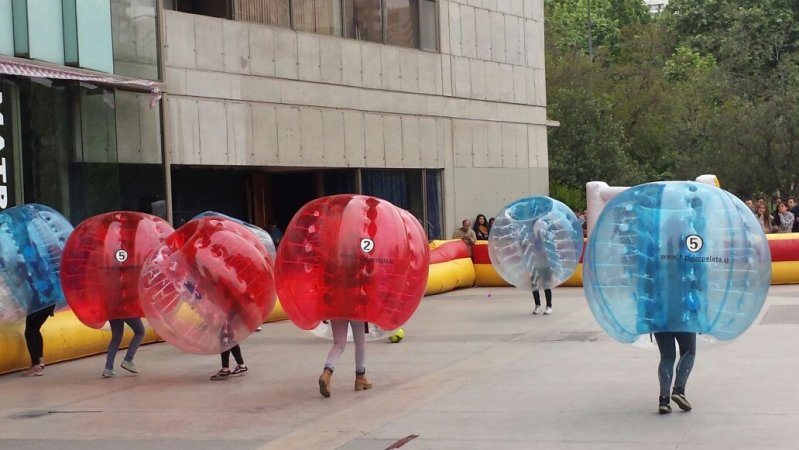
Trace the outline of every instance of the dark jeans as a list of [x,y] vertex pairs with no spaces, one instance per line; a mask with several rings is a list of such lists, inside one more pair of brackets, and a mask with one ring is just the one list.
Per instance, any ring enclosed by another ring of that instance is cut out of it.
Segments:
[[676,350],[675,341],[679,345],[680,357],[676,370],[676,378],[674,381],[674,390],[677,392],[684,392],[686,384],[694,363],[696,351],[696,334],[687,332],[662,332],[654,334],[661,356],[658,372],[660,387],[660,396],[669,396],[674,372],[674,365],[676,357]]
[[244,362],[240,347],[241,346],[237,345],[232,348],[222,353],[221,354],[222,368],[229,368],[229,362],[231,352],[233,354],[234,358],[239,365],[244,365]]
[[[552,294],[551,289],[545,289],[544,292],[545,292],[546,304],[547,307],[552,307]],[[540,306],[541,304],[540,299],[540,295],[538,290],[533,290],[533,294],[535,305]]]
[[44,323],[54,312],[55,304],[42,310],[29,314],[26,318],[26,325],[24,333],[27,347],[31,361],[32,366],[42,364],[43,350],[43,338],[40,331]]
[[124,324],[128,324],[134,334],[126,353],[125,361],[132,362],[136,352],[142,341],[144,336],[144,327],[141,318],[130,318],[128,319],[115,319],[109,320],[112,333],[112,337],[108,347],[107,356],[106,369],[112,370],[114,366],[114,361],[124,333]]

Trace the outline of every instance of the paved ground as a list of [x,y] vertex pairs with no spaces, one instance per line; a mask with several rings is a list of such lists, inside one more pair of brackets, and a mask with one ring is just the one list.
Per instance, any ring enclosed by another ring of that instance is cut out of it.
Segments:
[[182,354],[165,343],[142,347],[136,359],[144,374],[102,380],[103,357],[98,356],[47,367],[44,378],[27,379],[15,374],[0,376],[0,449],[9,449],[371,449],[397,448],[406,439],[402,449],[704,449],[797,448],[799,444],[799,286],[774,286],[762,314],[747,334],[730,344],[701,347],[687,393],[695,408],[693,412],[657,415],[657,352],[616,343],[601,332],[587,308],[581,288],[556,288],[554,316],[531,316],[532,301],[528,293],[510,288],[476,288],[425,298],[417,314],[406,326],[407,337],[401,344],[369,343],[367,365],[375,389],[354,393],[352,350],[349,346],[334,375],[332,399],[323,399],[318,393],[317,379],[329,345],[286,322],[268,325],[242,346],[250,371],[245,377],[218,382],[207,380],[218,367],[218,358]]

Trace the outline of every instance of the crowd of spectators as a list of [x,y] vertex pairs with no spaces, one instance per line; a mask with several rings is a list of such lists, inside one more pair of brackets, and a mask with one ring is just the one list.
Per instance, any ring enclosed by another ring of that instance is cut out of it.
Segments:
[[775,196],[769,206],[764,196],[761,196],[754,200],[746,198],[745,203],[757,218],[758,223],[761,227],[764,233],[782,233],[799,232],[799,206],[795,197],[792,196],[788,197],[787,202],[783,202],[782,198]]

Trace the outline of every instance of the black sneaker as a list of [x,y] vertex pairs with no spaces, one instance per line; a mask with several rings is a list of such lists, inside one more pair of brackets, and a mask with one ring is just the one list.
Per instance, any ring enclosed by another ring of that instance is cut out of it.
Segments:
[[659,408],[658,410],[659,414],[667,414],[672,412],[671,407],[669,403],[669,397],[665,396],[661,396],[660,398],[659,396]]
[[228,369],[221,369],[220,371],[210,377],[211,380],[224,380],[230,377],[232,372]]
[[231,373],[230,371],[230,376],[241,376],[245,374],[248,370],[247,366],[245,365],[238,365]]
[[676,392],[672,394],[671,399],[678,405],[681,410],[685,411],[689,411],[693,408],[690,403],[686,398],[684,393]]

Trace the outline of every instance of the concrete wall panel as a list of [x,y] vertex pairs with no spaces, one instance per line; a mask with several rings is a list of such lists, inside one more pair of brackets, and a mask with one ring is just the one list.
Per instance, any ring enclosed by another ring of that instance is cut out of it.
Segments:
[[365,131],[364,116],[362,112],[348,111],[343,111],[344,121],[344,145],[346,165],[350,167],[364,167],[366,164],[365,151]]
[[195,41],[195,15],[189,14],[184,14],[169,12],[169,19],[165,28],[165,49],[164,56],[166,65],[177,67],[196,68]]
[[196,57],[197,63],[197,68],[207,70],[220,71],[224,71],[223,28],[223,22],[214,18],[197,15],[195,20]]
[[487,99],[486,73],[485,62],[477,59],[471,59],[470,64],[471,98],[483,99]]
[[278,163],[282,165],[291,166],[298,166],[302,164],[300,129],[300,117],[298,108],[279,106],[277,110],[278,151]]
[[[503,167],[504,157],[503,124],[496,122],[488,122],[488,167]],[[513,167],[513,165],[507,165],[505,162],[505,167]]]
[[473,167],[489,167],[489,147],[488,134],[489,122],[483,122],[473,121],[471,125],[472,133],[472,141]]
[[528,90],[527,74],[528,76],[526,67],[520,66],[513,66],[513,74],[514,80],[513,84],[514,88],[514,102],[519,103],[528,103],[527,88]]
[[277,111],[274,105],[259,103],[253,103],[251,112],[252,124],[253,143],[250,154],[248,158],[250,164],[266,166],[267,165],[278,165],[278,142]]
[[492,101],[497,101],[501,100],[501,84],[500,67],[499,63],[488,61],[485,64],[486,99]]
[[427,117],[421,117],[419,120],[419,135],[420,157],[420,166],[426,168],[434,168],[438,167],[437,160],[437,156],[439,151],[437,123],[435,119]]
[[500,64],[500,91],[501,101],[506,102],[513,102],[515,98],[514,85],[514,75],[513,66],[508,64]]
[[188,164],[199,163],[200,159],[200,143],[199,120],[198,102],[194,99],[188,98],[170,97],[166,99],[171,120],[172,128],[168,141],[169,145],[168,149],[171,159],[174,164]]
[[470,65],[470,59],[461,57],[454,57],[454,96],[466,98],[471,97],[471,83],[470,76],[471,72]]
[[462,55],[469,58],[476,58],[476,38],[475,15],[475,9],[472,7],[461,5],[460,7],[461,25]]
[[463,54],[462,50],[461,23],[460,5],[451,1],[448,8],[449,16],[449,34],[450,54],[452,55],[459,56]]
[[403,154],[403,167],[412,168],[416,168],[421,167],[421,151],[420,130],[419,117],[408,115],[401,117]]
[[491,38],[492,60],[498,62],[506,62],[505,30],[505,22],[504,15],[496,12],[490,12],[491,22]]
[[252,118],[250,105],[246,103],[232,102],[226,102],[226,111],[228,164],[239,165],[244,165],[248,163],[249,156],[252,152],[253,143],[252,132]]
[[360,42],[354,41],[343,41],[341,49],[342,69],[342,82],[347,85],[356,86],[361,86],[363,82],[362,75],[362,56],[361,52],[362,46]]
[[344,116],[343,111],[331,109],[325,109],[322,114],[324,131],[324,149],[323,159],[326,166],[339,167],[347,167],[345,147]]
[[320,36],[308,33],[297,33],[297,40],[299,60],[299,79],[309,81],[321,81],[320,54]]
[[385,149],[385,163],[386,167],[404,167],[403,156],[403,140],[401,116],[390,114],[383,116],[384,137]]
[[249,24],[243,25],[240,23],[232,21],[222,21],[223,31],[224,71],[230,73],[251,73],[250,61]]
[[460,168],[473,167],[472,140],[472,122],[463,120],[453,120],[452,126],[453,130],[453,141],[454,167]]
[[320,166],[324,166],[324,133],[322,111],[314,108],[300,108],[301,151],[303,165]]
[[382,46],[380,50],[380,58],[382,73],[382,88],[389,90],[399,90],[402,88],[400,68],[400,63],[399,50],[397,47],[387,46]]
[[224,165],[228,163],[227,138],[227,127],[225,103],[221,101],[214,101],[205,100],[198,102],[199,114],[200,146],[200,163],[214,165]]
[[403,91],[418,92],[420,89],[419,73],[420,59],[422,59],[423,54],[414,50],[402,50],[400,53],[400,66],[401,88]]
[[275,76],[275,38],[273,28],[255,25],[248,26],[249,32],[250,62],[250,71],[252,74],[272,77]]
[[378,114],[364,114],[364,127],[366,155],[366,166],[378,168],[386,167],[385,140],[383,117]]
[[341,84],[343,79],[342,70],[342,45],[344,41],[340,38],[328,37],[322,37],[320,41],[321,75],[323,82],[335,84]]
[[491,60],[491,21],[490,12],[485,9],[475,9],[475,16],[476,48],[476,57],[482,60]]
[[297,79],[298,75],[298,64],[297,33],[286,29],[274,28],[275,46],[276,77],[285,78]]
[[362,46],[362,57],[363,86],[370,88],[381,88],[383,84],[382,77],[383,79],[381,64],[381,46],[375,44],[365,43]]

